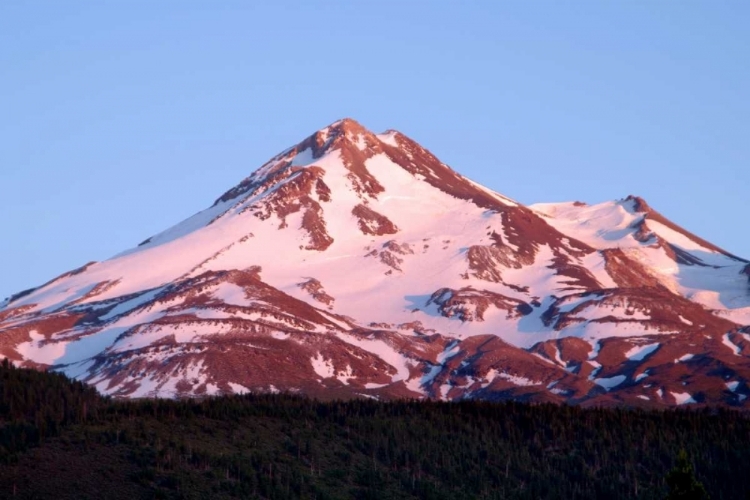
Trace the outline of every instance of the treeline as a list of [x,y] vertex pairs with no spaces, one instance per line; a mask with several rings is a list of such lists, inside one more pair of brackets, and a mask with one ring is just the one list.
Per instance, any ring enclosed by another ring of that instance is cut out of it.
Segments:
[[448,403],[404,401],[384,403],[368,400],[322,402],[285,395],[252,395],[181,401],[147,400],[120,402],[98,396],[91,388],[58,375],[14,368],[3,362],[0,373],[0,498],[110,499],[141,498],[478,499],[666,498],[668,491],[666,479],[681,449],[685,451],[698,479],[713,499],[745,499],[750,489],[750,420],[742,413],[726,410],[644,412],[637,410],[585,409],[567,406],[472,402]]

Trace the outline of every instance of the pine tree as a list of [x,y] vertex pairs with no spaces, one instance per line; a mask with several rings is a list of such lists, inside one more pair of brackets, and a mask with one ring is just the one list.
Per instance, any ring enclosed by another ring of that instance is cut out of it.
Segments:
[[703,485],[695,478],[693,467],[689,460],[685,450],[681,449],[677,457],[677,462],[675,466],[667,475],[666,480],[670,490],[665,500],[708,500],[709,497]]

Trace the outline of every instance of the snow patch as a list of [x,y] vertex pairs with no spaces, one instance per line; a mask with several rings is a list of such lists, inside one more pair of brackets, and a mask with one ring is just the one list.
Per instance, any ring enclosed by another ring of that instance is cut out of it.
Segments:
[[730,340],[730,336],[729,333],[722,335],[722,344],[731,349],[734,355],[740,356],[741,351],[741,347],[736,345]]
[[627,377],[624,375],[618,375],[613,377],[607,378],[597,378],[593,380],[593,382],[609,391],[614,388],[618,386],[625,381]]
[[737,388],[739,387],[740,383],[739,381],[730,381],[732,382],[728,382],[725,384],[727,388],[728,389],[733,392],[736,392]]
[[378,389],[384,387],[385,387],[390,384],[366,383],[365,386],[366,389]]
[[637,345],[632,348],[625,353],[626,358],[632,361],[642,361],[646,357],[653,353],[659,348],[660,344],[658,343],[651,343],[653,344]]
[[335,370],[331,362],[323,357],[321,353],[317,353],[316,356],[310,359],[312,366],[314,370],[317,375],[324,379],[333,377],[335,373]]
[[691,326],[694,324],[693,322],[688,320],[681,315],[679,315],[679,319],[684,323],[690,326]]
[[400,147],[396,139],[396,132],[389,132],[384,134],[377,134],[376,137],[382,142],[391,146],[396,147]]
[[597,340],[595,340],[591,343],[592,347],[592,351],[589,354],[588,360],[595,360],[597,357],[600,351],[601,347],[601,342]]
[[678,405],[691,404],[698,403],[693,398],[691,394],[685,393],[669,392],[673,397]]
[[244,307],[248,305],[248,300],[244,289],[241,287],[235,284],[227,282],[223,282],[213,289],[212,294],[213,297],[226,304]]
[[482,383],[482,388],[489,386],[494,380],[498,378],[506,380],[515,385],[520,386],[535,386],[544,384],[540,381],[535,381],[528,378],[499,371],[497,369],[491,368],[485,376],[485,382]]
[[251,392],[249,389],[242,385],[237,383],[232,382],[228,382],[228,384],[234,394],[243,395],[241,394],[246,394]]
[[104,321],[107,321],[115,317],[130,311],[153,300],[165,287],[160,287],[141,294],[134,298],[121,303],[116,306],[105,315],[100,318]]
[[351,366],[347,365],[345,369],[340,371],[336,374],[336,378],[345,385],[349,385],[349,380],[355,377],[352,370]]

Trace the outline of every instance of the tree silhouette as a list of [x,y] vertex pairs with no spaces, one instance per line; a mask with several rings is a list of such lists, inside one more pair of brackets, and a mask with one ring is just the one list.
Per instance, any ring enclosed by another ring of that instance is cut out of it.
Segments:
[[667,474],[666,480],[670,491],[666,498],[668,500],[708,500],[709,497],[702,483],[698,481],[694,474],[693,467],[688,458],[687,452],[682,448],[678,453],[676,466]]

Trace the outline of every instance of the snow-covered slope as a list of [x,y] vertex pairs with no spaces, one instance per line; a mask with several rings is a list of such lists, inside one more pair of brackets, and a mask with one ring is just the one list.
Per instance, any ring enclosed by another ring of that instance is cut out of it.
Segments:
[[589,403],[678,404],[668,394],[688,392],[691,401],[742,404],[748,391],[750,334],[742,328],[750,323],[748,263],[677,227],[637,198],[591,206],[579,203],[543,204],[526,207],[460,176],[399,131],[375,135],[347,118],[325,128],[273,158],[205,210],[109,260],[87,265],[0,303],[0,353],[19,364],[58,370],[95,385],[101,392],[124,397],[154,396],[173,397],[251,391],[297,391],[322,397],[512,398]]

